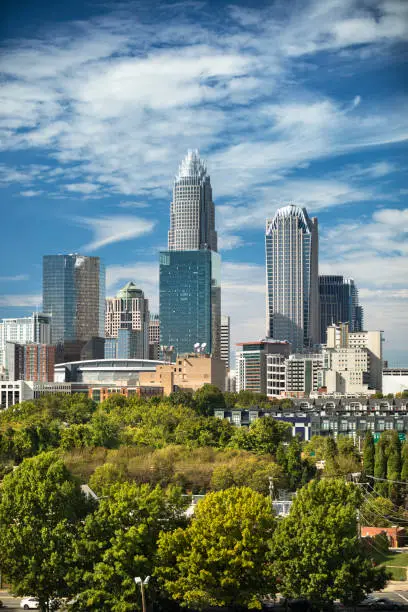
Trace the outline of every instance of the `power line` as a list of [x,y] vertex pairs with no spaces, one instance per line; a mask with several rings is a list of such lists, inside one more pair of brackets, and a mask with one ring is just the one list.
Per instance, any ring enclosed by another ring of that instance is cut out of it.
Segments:
[[408,486],[408,482],[387,479],[385,478],[381,478],[369,475],[365,475],[368,477],[366,478],[370,478],[374,480],[387,482],[397,484],[401,484],[407,486]]

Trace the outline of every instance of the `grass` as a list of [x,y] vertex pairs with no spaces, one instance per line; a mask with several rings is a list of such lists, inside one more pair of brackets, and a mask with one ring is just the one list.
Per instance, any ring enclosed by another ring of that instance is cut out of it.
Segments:
[[373,559],[380,565],[386,567],[389,572],[391,572],[391,580],[403,581],[408,579],[408,552],[404,553],[397,553],[390,551],[387,552],[373,551]]

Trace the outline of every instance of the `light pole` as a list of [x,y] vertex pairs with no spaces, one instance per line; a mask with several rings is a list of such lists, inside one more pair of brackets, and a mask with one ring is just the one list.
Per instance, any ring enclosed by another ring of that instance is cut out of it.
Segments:
[[134,580],[136,585],[140,583],[142,602],[142,612],[147,612],[144,586],[146,586],[150,580],[150,576],[147,576],[143,581],[141,577],[135,577]]

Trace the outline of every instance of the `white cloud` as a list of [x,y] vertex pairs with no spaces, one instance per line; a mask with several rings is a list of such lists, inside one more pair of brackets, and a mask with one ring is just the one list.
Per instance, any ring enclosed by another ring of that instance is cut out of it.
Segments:
[[20,275],[10,276],[0,276],[0,281],[4,282],[8,282],[21,281],[28,280],[29,276],[25,274],[18,274]]
[[13,294],[11,295],[0,295],[0,307],[40,307],[42,303],[42,295]]
[[25,190],[27,191],[23,191],[18,195],[25,197],[29,197],[29,198],[38,196],[42,194],[44,192],[41,190]]
[[137,238],[152,232],[156,222],[145,219],[132,216],[109,216],[100,218],[78,218],[77,222],[93,231],[93,240],[82,247],[83,251],[94,251],[108,245],[121,241]]
[[91,183],[84,183],[80,184],[71,184],[65,185],[66,190],[72,192],[76,192],[81,193],[86,195],[95,193],[99,190],[99,186]]

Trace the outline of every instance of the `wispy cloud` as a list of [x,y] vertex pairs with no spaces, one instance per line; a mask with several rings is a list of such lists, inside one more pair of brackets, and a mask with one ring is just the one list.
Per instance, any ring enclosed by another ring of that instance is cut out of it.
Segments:
[[14,294],[10,295],[0,295],[0,307],[17,307],[21,308],[28,307],[36,307],[42,305],[42,297],[43,296],[39,295]]
[[42,190],[27,190],[25,191],[21,191],[19,195],[25,197],[31,198],[32,197],[40,196],[43,192]]
[[77,222],[81,225],[85,226],[93,232],[93,240],[82,247],[82,250],[91,252],[111,244],[140,237],[151,232],[155,225],[154,221],[132,216],[109,216],[100,218],[78,218]]
[[0,281],[5,282],[23,281],[28,280],[29,276],[25,274],[18,274],[20,275],[10,276],[0,276]]

